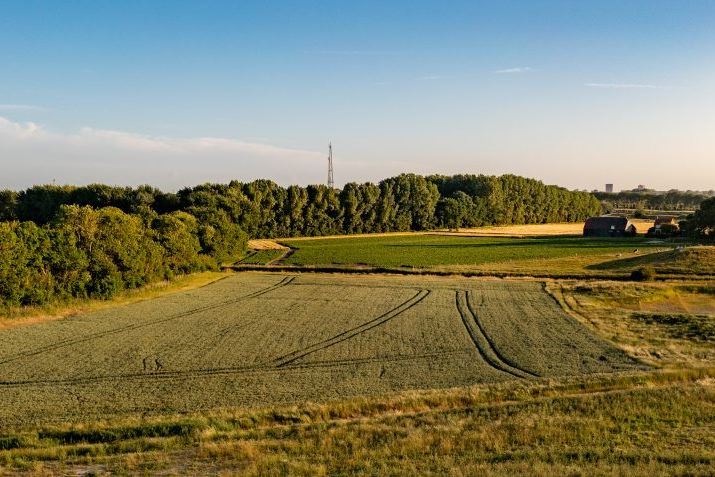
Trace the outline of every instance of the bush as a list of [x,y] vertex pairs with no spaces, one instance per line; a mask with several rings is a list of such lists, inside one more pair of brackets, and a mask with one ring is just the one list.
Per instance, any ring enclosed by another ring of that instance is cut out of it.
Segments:
[[631,279],[638,281],[650,281],[655,279],[657,274],[653,267],[644,267],[634,270],[631,274]]
[[143,207],[138,208],[139,214],[128,214],[115,207],[95,209],[89,206],[61,205],[54,219],[43,227],[31,222],[0,222],[0,307],[40,305],[73,297],[78,298],[91,297],[107,299],[124,290],[136,288],[151,282],[181,274],[217,268],[220,261],[244,251],[247,239],[245,233],[223,214],[209,222],[198,221],[193,215],[183,212],[158,215]]

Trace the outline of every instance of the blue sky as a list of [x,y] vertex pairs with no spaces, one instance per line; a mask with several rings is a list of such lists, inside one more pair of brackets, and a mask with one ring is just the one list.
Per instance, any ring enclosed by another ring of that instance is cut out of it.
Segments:
[[337,182],[376,180],[402,172],[435,173],[515,173],[574,188],[600,188],[613,181],[618,189],[644,184],[659,188],[712,189],[715,185],[715,2],[709,1],[343,1],[85,1],[49,2],[19,0],[0,2],[0,187],[19,188],[55,180],[61,183],[153,184],[170,190],[200,182],[269,177],[282,184],[324,182],[327,140],[334,141]]

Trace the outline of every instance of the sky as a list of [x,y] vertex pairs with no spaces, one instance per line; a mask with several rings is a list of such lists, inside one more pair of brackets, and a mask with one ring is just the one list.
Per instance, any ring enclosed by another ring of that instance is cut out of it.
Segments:
[[179,1],[66,1],[0,0],[0,188],[20,189],[39,183],[153,185],[169,191],[200,183],[269,178],[283,185],[321,183],[327,180],[327,144],[333,142],[336,183],[375,181],[404,172],[431,173],[517,174],[574,189],[601,189],[613,182],[617,191],[642,184],[657,189],[715,189],[715,2],[711,0],[431,1],[416,0],[332,1]]

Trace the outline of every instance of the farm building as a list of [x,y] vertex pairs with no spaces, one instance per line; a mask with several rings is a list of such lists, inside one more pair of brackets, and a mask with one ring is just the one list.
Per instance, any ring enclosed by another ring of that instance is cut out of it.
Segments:
[[677,235],[679,231],[679,225],[675,217],[669,216],[659,216],[655,218],[654,226],[648,230],[647,235],[652,236],[659,236],[668,237]]
[[626,217],[610,216],[601,216],[597,217],[592,217],[586,220],[584,227],[583,236],[609,237],[613,237],[634,236],[637,231],[635,225],[630,222]]

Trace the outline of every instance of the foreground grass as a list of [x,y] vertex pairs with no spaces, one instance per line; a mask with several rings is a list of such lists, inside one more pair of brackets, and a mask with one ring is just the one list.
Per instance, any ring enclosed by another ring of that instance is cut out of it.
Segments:
[[125,305],[159,297],[164,295],[193,289],[204,286],[231,275],[231,273],[224,271],[220,272],[208,271],[178,277],[172,280],[154,283],[141,288],[126,291],[108,300],[90,299],[75,299],[59,303],[40,306],[33,306],[5,309],[0,309],[0,329],[33,324],[59,319],[79,314]]
[[621,259],[625,257],[666,250],[668,245],[641,237],[631,238],[611,238],[605,239],[574,237],[543,237],[521,238],[424,235],[368,237],[313,240],[286,240],[281,243],[297,250],[281,263],[304,266],[339,265],[364,265],[376,267],[433,269],[447,271],[473,271],[528,274],[539,276],[552,275],[623,275],[626,270],[618,267],[597,269],[594,265]]
[[635,475],[710,475],[715,464],[715,368],[564,379],[555,381],[520,382],[437,391],[411,392],[376,398],[356,398],[328,403],[265,409],[225,410],[192,415],[101,422],[82,426],[63,426],[9,430],[0,439],[0,464],[6,472],[17,471],[39,474],[87,472],[195,474],[238,472],[248,475],[508,475],[518,473],[537,475],[587,475],[606,474]]

